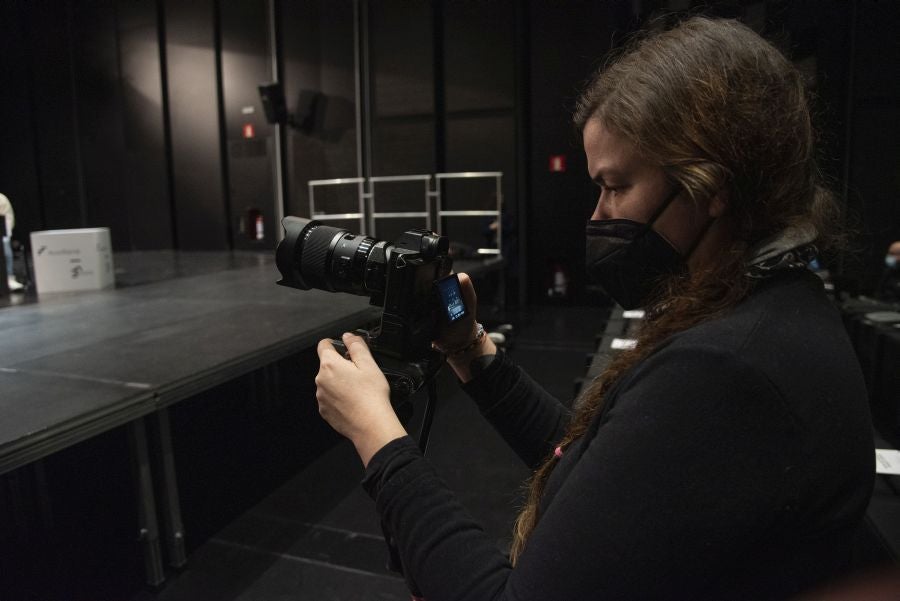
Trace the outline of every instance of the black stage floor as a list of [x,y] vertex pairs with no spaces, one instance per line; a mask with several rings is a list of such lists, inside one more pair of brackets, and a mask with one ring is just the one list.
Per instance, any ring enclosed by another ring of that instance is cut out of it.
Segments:
[[[157,593],[143,591],[131,601],[314,600],[409,600],[402,580],[384,568],[386,553],[372,503],[359,486],[363,469],[350,444],[343,440],[210,538],[192,553],[187,567]],[[439,402],[427,453],[463,503],[501,547],[507,546],[523,483],[529,472],[481,417],[447,372],[439,379]],[[604,313],[595,309],[557,307],[529,310],[516,319],[517,335],[510,355],[536,379],[561,398],[571,398],[573,378],[584,374],[585,354],[594,349],[594,332],[602,330]]]

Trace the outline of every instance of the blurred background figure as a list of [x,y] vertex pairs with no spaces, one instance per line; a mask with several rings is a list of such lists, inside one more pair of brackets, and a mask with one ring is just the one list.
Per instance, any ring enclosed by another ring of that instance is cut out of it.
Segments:
[[15,220],[14,212],[11,202],[4,194],[0,193],[0,215],[5,219],[5,230],[3,236],[3,244],[6,268],[6,273],[8,280],[8,287],[11,292],[21,292],[25,287],[16,280],[13,267],[13,253],[11,243],[11,238]]
[[884,273],[879,284],[877,291],[877,295],[880,299],[893,302],[900,302],[900,240],[890,243],[885,256],[885,264]]

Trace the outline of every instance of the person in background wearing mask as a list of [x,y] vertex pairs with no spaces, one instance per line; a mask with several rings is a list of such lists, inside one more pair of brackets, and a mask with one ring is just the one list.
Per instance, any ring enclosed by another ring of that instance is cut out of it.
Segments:
[[3,236],[3,244],[5,259],[5,268],[8,281],[9,290],[13,292],[19,292],[23,290],[24,286],[16,280],[13,268],[13,253],[11,245],[11,239],[12,233],[15,223],[15,218],[12,205],[8,198],[4,194],[0,193],[0,217],[3,217],[5,221],[5,232]]
[[900,241],[894,241],[888,248],[885,258],[885,269],[878,287],[877,295],[879,299],[892,302],[900,302]]
[[[669,30],[641,36],[595,76],[582,94],[575,116],[599,199],[587,230],[587,265],[591,276],[624,308],[643,306],[648,312],[635,349],[621,353],[569,411],[492,344],[474,320],[442,333],[436,342],[472,399],[534,473],[526,502],[517,520],[510,556],[500,551],[462,507],[397,419],[388,400],[388,385],[362,339],[346,333],[347,359],[325,339],[319,344],[318,403],[323,418],[353,442],[366,470],[363,483],[394,542],[409,582],[426,600],[699,599],[786,599],[838,576],[849,567],[851,542],[869,501],[874,479],[873,441],[863,378],[838,314],[806,263],[831,243],[837,219],[832,195],[820,185],[803,77],[779,51],[739,22],[694,17]],[[466,302],[474,309],[477,297],[468,277],[460,275]]]

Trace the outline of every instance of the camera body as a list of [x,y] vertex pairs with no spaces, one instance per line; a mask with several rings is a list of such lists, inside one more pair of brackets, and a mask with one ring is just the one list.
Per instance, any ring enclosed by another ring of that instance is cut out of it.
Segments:
[[304,290],[315,288],[324,290],[370,296],[370,305],[383,307],[380,328],[369,335],[369,344],[377,358],[385,358],[391,365],[425,363],[430,364],[440,359],[431,346],[442,318],[441,304],[435,283],[450,274],[452,265],[448,238],[423,229],[408,230],[391,244],[308,219],[289,216],[282,220],[286,238],[277,246],[276,263],[282,277],[278,284]]
[[374,348],[402,360],[416,361],[425,358],[432,353],[431,342],[436,337],[440,321],[439,301],[434,283],[450,274],[452,261],[448,254],[449,242],[446,237],[438,236],[426,230],[405,231],[387,251],[387,267],[385,291],[380,298],[373,295],[371,303],[383,307],[380,331],[371,343]]

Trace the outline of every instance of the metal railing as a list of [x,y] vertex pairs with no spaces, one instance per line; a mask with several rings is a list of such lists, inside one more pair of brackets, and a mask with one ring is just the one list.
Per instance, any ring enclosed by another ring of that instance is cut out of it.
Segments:
[[[421,175],[387,176],[375,176],[369,178],[369,191],[368,198],[369,202],[370,234],[374,238],[377,234],[376,220],[380,219],[401,218],[424,218],[426,229],[432,230],[432,216],[430,208],[431,188],[431,175],[425,174]],[[408,182],[410,181],[422,181],[424,185],[424,211],[400,211],[380,212],[376,210],[376,204],[375,183]]]
[[[437,197],[437,215],[439,222],[445,217],[495,217],[497,226],[496,233],[496,248],[478,248],[477,253],[485,255],[501,255],[502,241],[502,220],[501,216],[502,198],[502,172],[458,172],[454,173],[441,173],[435,174],[436,186],[435,190]],[[442,183],[448,180],[469,179],[495,178],[496,182],[496,210],[444,210],[443,205]]]
[[[343,178],[312,180],[308,181],[310,218],[323,221],[355,219],[359,220],[359,232],[376,238],[378,221],[382,219],[411,218],[423,219],[425,228],[431,230],[441,225],[444,218],[493,217],[496,221],[496,248],[477,248],[477,254],[500,256],[502,245],[502,172],[490,172],[464,172],[387,176],[375,176],[367,178]],[[496,208],[487,210],[446,210],[444,201],[445,197],[443,187],[445,182],[463,179],[495,179]],[[376,192],[376,183],[422,182],[424,189],[423,211],[382,211],[378,209],[378,196]],[[318,210],[315,203],[315,189],[327,186],[344,186],[353,184],[357,185],[358,212],[349,213],[331,212],[325,210]]]
[[[360,226],[358,231],[362,232],[366,231],[365,198],[366,194],[364,188],[365,178],[338,178],[334,179],[312,180],[308,181],[309,198],[309,210],[310,218],[323,221],[327,220],[344,219],[359,219]],[[316,212],[314,192],[317,187],[344,185],[349,185],[356,184],[358,191],[358,212],[354,213],[340,213]]]

